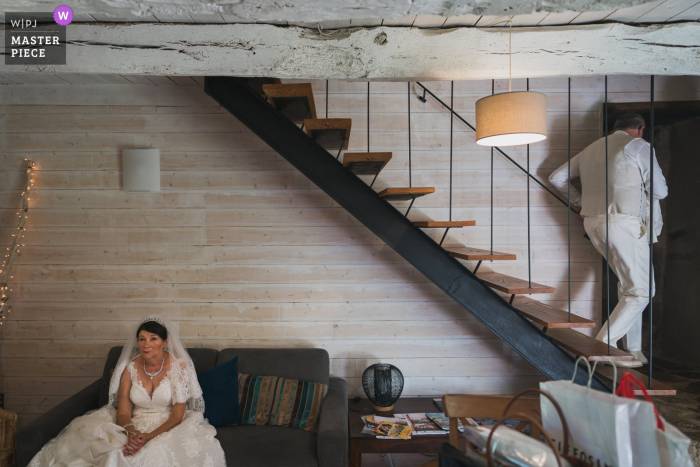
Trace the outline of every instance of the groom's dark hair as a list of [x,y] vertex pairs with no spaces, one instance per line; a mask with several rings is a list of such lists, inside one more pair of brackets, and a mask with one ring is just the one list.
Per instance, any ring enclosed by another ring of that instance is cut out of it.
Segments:
[[167,339],[168,335],[166,327],[155,321],[146,321],[139,326],[136,333],[136,337],[138,338],[141,331],[144,330],[150,333],[158,335],[161,339],[165,341]]

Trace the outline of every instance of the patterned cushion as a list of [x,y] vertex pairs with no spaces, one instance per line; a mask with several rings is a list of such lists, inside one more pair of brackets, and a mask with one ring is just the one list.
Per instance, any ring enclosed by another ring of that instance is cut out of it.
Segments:
[[293,428],[299,428],[309,432],[318,432],[318,427],[321,405],[328,391],[328,385],[315,382],[307,382],[273,376],[263,376],[247,375],[239,373],[238,379],[239,397],[243,421],[243,425],[264,425],[283,426]]

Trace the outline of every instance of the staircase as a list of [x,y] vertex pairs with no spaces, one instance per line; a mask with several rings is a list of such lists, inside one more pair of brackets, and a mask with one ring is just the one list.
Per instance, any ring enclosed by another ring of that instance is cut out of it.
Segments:
[[[212,97],[344,208],[512,348],[546,377],[555,380],[571,378],[576,357],[581,356],[591,361],[616,360],[634,360],[633,356],[614,348],[609,353],[606,345],[573,329],[595,327],[595,322],[574,315],[521,295],[550,294],[556,290],[552,287],[493,272],[477,273],[482,261],[505,261],[517,259],[514,254],[465,247],[446,250],[441,247],[448,229],[474,226],[476,221],[431,221],[411,222],[406,217],[416,199],[435,193],[435,187],[400,187],[388,188],[378,193],[371,188],[382,169],[390,163],[392,154],[387,152],[345,153],[343,163],[338,161],[341,151],[348,148],[352,123],[350,119],[317,119],[311,84],[261,84],[257,81],[226,77],[206,77],[205,92]],[[423,232],[423,229],[446,228],[440,245]],[[610,379],[601,375],[594,377],[592,387],[609,391]],[[388,202],[398,200],[410,200],[409,209],[402,214]],[[576,373],[577,383],[586,384],[588,378],[584,370]],[[458,260],[479,261],[473,272]],[[374,175],[370,186],[357,175]],[[511,295],[507,302],[495,290]],[[662,393],[669,393],[667,386]]]

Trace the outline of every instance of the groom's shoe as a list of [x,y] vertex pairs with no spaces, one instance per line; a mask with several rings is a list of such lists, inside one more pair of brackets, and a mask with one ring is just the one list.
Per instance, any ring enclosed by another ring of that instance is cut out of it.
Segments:
[[635,359],[639,361],[643,364],[648,364],[648,361],[641,350],[639,351],[630,351],[628,350],[627,352],[635,357]]

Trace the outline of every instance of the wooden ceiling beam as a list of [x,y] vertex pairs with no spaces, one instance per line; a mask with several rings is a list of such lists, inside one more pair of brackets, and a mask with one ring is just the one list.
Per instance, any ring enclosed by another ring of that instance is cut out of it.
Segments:
[[[463,28],[432,30],[396,27],[360,28],[321,32],[304,28],[254,24],[211,25],[163,24],[77,24],[72,24],[67,51],[67,64],[59,66],[0,66],[2,73],[44,72],[53,73],[97,73],[202,76],[206,75],[316,79],[415,81],[420,80],[454,80],[503,79],[508,77],[508,28]],[[513,78],[627,74],[700,75],[700,62],[697,58],[697,39],[700,35],[700,23],[690,23],[638,26],[611,23],[575,26],[514,28],[512,32]]]

